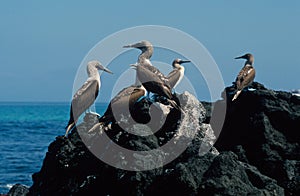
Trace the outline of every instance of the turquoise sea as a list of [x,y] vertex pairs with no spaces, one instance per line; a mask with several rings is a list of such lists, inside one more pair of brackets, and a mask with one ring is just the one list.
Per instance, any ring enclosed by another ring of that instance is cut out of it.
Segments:
[[[42,162],[47,151],[48,145],[54,140],[56,136],[64,135],[69,116],[70,103],[18,103],[0,102],[0,184],[0,193],[7,193],[11,186],[17,183],[20,183],[29,186],[33,185],[31,177],[33,173],[38,172],[42,166]],[[102,114],[105,110],[108,104],[97,104],[96,109],[97,113]]]

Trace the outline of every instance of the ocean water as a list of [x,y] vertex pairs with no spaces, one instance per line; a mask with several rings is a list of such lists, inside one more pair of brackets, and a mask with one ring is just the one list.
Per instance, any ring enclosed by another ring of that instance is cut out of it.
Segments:
[[[48,145],[59,135],[64,135],[69,116],[70,103],[0,103],[0,193],[7,193],[13,184],[20,183],[28,186],[32,186],[32,174],[39,171],[46,153]],[[97,104],[96,109],[97,113],[102,114],[105,110],[108,104]]]

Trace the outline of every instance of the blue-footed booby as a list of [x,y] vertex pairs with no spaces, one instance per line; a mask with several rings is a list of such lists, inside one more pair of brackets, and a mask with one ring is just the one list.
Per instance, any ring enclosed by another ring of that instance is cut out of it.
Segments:
[[180,64],[191,62],[192,61],[187,60],[177,59],[175,59],[172,64],[173,68],[173,69],[166,77],[171,88],[175,88],[181,81],[184,75],[185,68]]
[[246,54],[242,56],[234,58],[237,59],[246,59],[245,65],[244,66],[241,70],[236,78],[235,83],[235,89],[236,91],[234,96],[232,100],[233,101],[237,98],[244,88],[245,88],[252,84],[253,81],[255,76],[255,70],[253,66],[254,60],[254,58],[252,54],[246,53],[248,54]]
[[104,124],[105,125],[106,125],[113,121],[118,119],[121,115],[129,115],[128,111],[129,113],[133,108],[134,110],[134,104],[142,97],[146,95],[146,91],[144,87],[142,85],[136,84],[125,88],[118,93],[110,102],[108,107],[104,114],[99,120],[99,122]]
[[150,61],[151,56],[152,58],[153,50],[153,46],[150,42],[146,40],[143,40],[139,42],[134,44],[131,44],[123,46],[123,48],[136,48],[141,50],[143,52],[139,55],[138,60],[137,64],[138,63],[140,63],[144,65],[148,64],[152,66],[151,62]]
[[152,44],[148,41],[142,41],[135,44],[127,45],[123,47],[128,48],[136,48],[141,50],[143,52],[139,55],[137,63],[132,65],[136,70],[137,71],[136,80],[140,82],[145,88],[148,92],[151,92],[163,97],[167,98],[169,103],[174,107],[178,109],[180,109],[179,108],[175,101],[171,100],[173,98],[172,91],[172,90],[165,76],[155,67],[154,67],[150,61],[150,59],[153,53],[153,48]]
[[94,102],[98,95],[99,90],[101,85],[100,78],[98,71],[98,70],[102,70],[104,71],[112,74],[112,72],[108,69],[102,66],[102,64],[98,61],[95,60],[93,61],[88,62],[87,67],[88,80],[80,87],[74,95],[71,104],[70,112],[70,116],[68,124],[66,127],[66,131],[65,135],[66,137],[68,133],[75,125],[75,124],[82,113],[86,111]]
[[149,41],[145,40],[144,40],[137,43],[123,46],[125,48],[136,48],[142,51],[143,52],[139,55],[137,63],[132,66],[139,65],[141,65],[145,67],[145,68],[149,70],[162,80],[164,81],[166,80],[164,75],[155,67],[152,64],[150,60],[151,56],[152,58],[153,50],[154,52],[153,46]]

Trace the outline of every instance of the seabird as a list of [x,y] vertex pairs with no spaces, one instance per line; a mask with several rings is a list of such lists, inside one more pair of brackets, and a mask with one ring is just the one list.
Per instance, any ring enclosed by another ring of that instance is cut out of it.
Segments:
[[139,42],[134,44],[130,44],[122,47],[127,48],[136,48],[142,51],[143,52],[139,55],[137,63],[132,66],[139,65],[141,65],[145,67],[156,75],[164,81],[166,80],[164,75],[155,67],[152,64],[150,60],[151,56],[152,58],[153,50],[154,52],[153,46],[150,42],[146,40],[143,40]]
[[252,54],[248,53],[242,56],[234,58],[237,59],[246,59],[245,65],[244,66],[241,70],[236,78],[235,82],[235,86],[236,90],[235,94],[232,100],[233,101],[237,98],[244,88],[248,87],[253,82],[255,75],[255,70],[253,66],[254,60],[254,58]]
[[138,60],[137,64],[138,63],[140,63],[144,65],[148,64],[148,65],[152,66],[152,62],[151,64],[150,59],[152,57],[153,51],[153,46],[150,42],[146,40],[143,40],[139,42],[134,44],[131,44],[123,46],[123,48],[136,48],[141,50],[143,52],[139,55]]
[[171,88],[166,77],[155,67],[154,67],[150,61],[150,59],[153,53],[153,48],[152,44],[148,41],[144,41],[146,40],[133,44],[124,46],[124,48],[136,48],[141,50],[143,52],[139,55],[138,59],[138,63],[131,65],[132,66],[136,69],[137,73],[136,78],[145,88],[148,92],[151,92],[163,97],[167,98],[169,103],[174,107],[178,109],[180,109],[179,108],[175,101],[171,100],[173,97]]
[[68,133],[75,125],[75,124],[82,113],[86,111],[94,102],[98,95],[99,90],[101,85],[100,78],[100,74],[99,76],[98,70],[102,70],[111,74],[113,73],[108,69],[102,66],[102,64],[98,61],[95,60],[93,61],[88,62],[87,67],[88,80],[80,87],[74,95],[71,104],[70,112],[70,116],[68,124],[66,127],[66,131],[65,135],[66,137]]
[[134,109],[134,104],[142,97],[146,96],[146,92],[145,88],[141,85],[132,85],[122,90],[111,100],[107,109],[104,114],[99,120],[100,123],[104,123],[104,125],[106,125],[115,120],[118,119],[119,115],[125,115],[127,114]]
[[185,68],[180,64],[191,62],[192,61],[187,60],[177,59],[175,59],[172,64],[173,68],[173,69],[166,77],[171,88],[175,88],[181,81],[184,75]]
[[155,72],[153,72],[142,65],[138,65],[136,66],[132,66],[136,69],[137,75],[137,77],[138,81],[142,83],[142,84],[146,89],[148,91],[167,98],[170,99],[172,99],[171,87],[170,88],[169,84],[164,81],[158,76],[157,76]]

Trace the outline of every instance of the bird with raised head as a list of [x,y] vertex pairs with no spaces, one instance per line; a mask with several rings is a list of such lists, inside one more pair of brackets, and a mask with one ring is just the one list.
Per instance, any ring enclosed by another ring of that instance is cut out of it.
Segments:
[[101,84],[100,79],[99,70],[102,70],[111,74],[113,73],[108,69],[103,66],[99,61],[94,60],[87,63],[87,70],[88,78],[84,84],[77,90],[72,99],[70,111],[70,115],[69,119],[68,124],[66,127],[66,131],[65,136],[67,136],[69,131],[75,126],[75,124],[82,113],[89,109],[89,108],[94,102],[98,95]]
[[232,97],[232,101],[236,100],[242,91],[244,89],[250,86],[252,83],[255,77],[255,70],[253,66],[254,60],[254,58],[252,54],[248,53],[247,54],[234,58],[237,59],[246,59],[246,61],[243,68],[241,70],[237,76],[235,82],[235,93],[233,99]]

